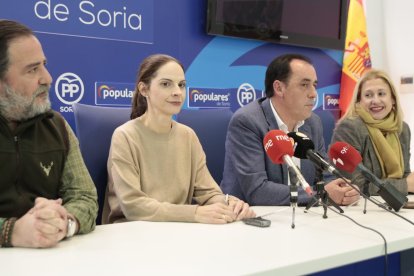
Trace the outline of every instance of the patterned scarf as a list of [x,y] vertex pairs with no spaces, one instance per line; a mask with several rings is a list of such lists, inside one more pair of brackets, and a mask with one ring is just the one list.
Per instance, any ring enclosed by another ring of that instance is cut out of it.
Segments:
[[380,164],[383,178],[400,178],[403,176],[404,166],[402,151],[398,133],[398,128],[396,118],[394,111],[391,111],[389,115],[385,118],[380,120],[373,119],[369,113],[357,104],[356,108],[356,112],[365,123],[368,129],[371,140],[374,146],[375,152]]

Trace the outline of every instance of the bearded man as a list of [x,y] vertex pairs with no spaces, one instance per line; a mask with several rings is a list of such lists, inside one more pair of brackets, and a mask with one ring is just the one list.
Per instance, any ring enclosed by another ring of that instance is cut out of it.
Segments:
[[52,78],[46,67],[46,58],[40,42],[29,28],[17,22],[6,20],[0,20],[0,188],[0,247],[52,247],[64,238],[68,238],[78,233],[88,233],[94,229],[98,206],[96,189],[83,161],[76,137],[68,124],[59,113],[52,110],[49,95]]

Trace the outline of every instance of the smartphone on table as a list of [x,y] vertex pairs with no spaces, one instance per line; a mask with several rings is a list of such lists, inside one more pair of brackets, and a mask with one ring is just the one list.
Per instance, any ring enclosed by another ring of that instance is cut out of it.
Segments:
[[259,216],[260,217],[251,218],[247,218],[242,220],[244,223],[250,225],[260,227],[269,227],[271,225],[271,221],[263,218]]

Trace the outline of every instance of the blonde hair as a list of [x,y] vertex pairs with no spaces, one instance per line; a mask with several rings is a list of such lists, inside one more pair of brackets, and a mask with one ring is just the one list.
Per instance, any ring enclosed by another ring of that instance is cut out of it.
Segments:
[[392,97],[395,103],[393,110],[395,114],[398,126],[398,132],[402,132],[403,120],[403,113],[398,94],[389,76],[383,71],[375,69],[371,69],[364,74],[359,80],[355,87],[352,99],[345,114],[340,121],[346,118],[354,118],[359,116],[356,112],[356,105],[360,102],[361,98],[361,90],[363,85],[369,80],[377,79],[381,79],[387,83],[390,89]]

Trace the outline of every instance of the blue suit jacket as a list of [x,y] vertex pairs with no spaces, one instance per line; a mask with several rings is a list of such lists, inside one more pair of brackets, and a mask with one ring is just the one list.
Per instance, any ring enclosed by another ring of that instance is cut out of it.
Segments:
[[[261,98],[251,103],[236,111],[231,120],[229,126],[226,141],[226,150],[223,177],[221,184],[221,188],[225,192],[240,198],[252,205],[288,205],[290,201],[290,192],[288,184],[288,173],[286,165],[274,164],[267,156],[263,146],[263,138],[270,130],[279,129],[274,115],[270,106],[270,100],[266,98]],[[323,137],[323,130],[321,120],[316,114],[312,114],[298,130],[306,135],[315,143],[315,150],[319,152],[326,157],[325,145]],[[301,160],[301,170],[303,175],[310,185],[322,180],[322,171],[318,169],[308,160]],[[299,192],[298,201],[303,204],[308,202],[309,198],[305,192],[300,187]]]

